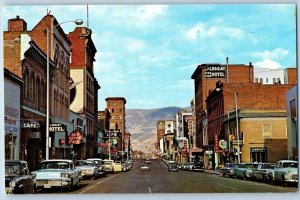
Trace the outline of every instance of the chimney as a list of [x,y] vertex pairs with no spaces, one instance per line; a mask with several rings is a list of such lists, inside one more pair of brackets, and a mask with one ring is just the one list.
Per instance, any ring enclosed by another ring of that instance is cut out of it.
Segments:
[[8,22],[8,31],[19,31],[23,32],[27,31],[27,23],[17,15],[16,18],[13,19],[9,19]]

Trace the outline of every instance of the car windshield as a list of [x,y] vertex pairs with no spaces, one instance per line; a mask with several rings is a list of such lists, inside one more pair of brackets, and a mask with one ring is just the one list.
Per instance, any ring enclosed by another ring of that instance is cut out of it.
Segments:
[[262,167],[262,169],[273,169],[274,168],[274,164],[264,164]]
[[228,167],[232,168],[236,166],[236,164],[234,163],[228,163],[227,162],[226,167]]
[[298,167],[298,163],[294,162],[286,162],[284,163],[283,164],[283,168],[289,167],[293,168],[297,168]]
[[113,164],[113,161],[103,161],[105,165],[106,164]]
[[251,163],[243,165],[243,168],[254,168],[252,169],[257,168],[257,164],[249,164]]
[[65,169],[70,168],[70,163],[61,161],[57,162],[43,162],[41,166],[41,169]]
[[94,162],[98,165],[103,165],[105,163],[102,161],[98,160],[94,160]]
[[85,161],[76,161],[75,164],[77,166],[83,166],[85,163]]
[[21,170],[21,165],[19,163],[11,162],[5,162],[5,174],[20,174]]
[[95,166],[95,163],[92,161],[86,161],[85,165],[90,166]]

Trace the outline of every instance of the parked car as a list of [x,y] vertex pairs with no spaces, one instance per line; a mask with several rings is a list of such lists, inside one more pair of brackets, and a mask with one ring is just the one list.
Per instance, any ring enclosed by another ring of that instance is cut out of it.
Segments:
[[87,161],[91,161],[95,162],[95,163],[98,168],[98,176],[102,176],[100,177],[106,176],[106,171],[104,165],[104,161],[102,159],[98,158],[88,158]]
[[203,162],[196,162],[191,166],[190,171],[195,171],[204,172],[204,166]]
[[76,168],[72,160],[64,159],[54,159],[52,160],[45,160],[41,162],[41,166],[40,170],[36,170],[31,173],[35,175],[35,180],[36,188],[66,188],[70,190],[71,189],[76,186],[79,186],[79,184],[81,177],[81,170]]
[[150,169],[150,168],[149,164],[142,164],[140,168],[142,172],[143,171],[149,171]]
[[8,194],[31,194],[35,193],[35,187],[34,178],[35,177],[30,174],[28,166],[27,161],[19,160],[6,160],[5,163],[5,193]]
[[113,173],[114,171],[114,161],[113,160],[109,160],[105,159],[103,160],[104,164],[104,168],[107,173]]
[[287,160],[281,160],[276,162],[274,169],[267,172],[267,177],[269,182],[273,184],[274,183],[282,184],[284,185],[290,183],[298,183],[298,163],[297,161]]
[[235,163],[226,163],[224,167],[220,169],[220,171],[223,177],[233,177],[234,175],[234,168],[240,167],[239,166],[239,164]]
[[176,163],[171,163],[173,164],[169,164],[168,169],[168,171],[177,171],[178,173],[179,169],[178,164]]
[[117,173],[122,171],[122,165],[121,161],[115,161],[114,166],[114,173]]
[[87,178],[94,179],[98,177],[98,168],[94,162],[93,161],[85,160],[78,160],[74,162],[76,167],[77,168],[81,170],[81,174],[82,178]]
[[267,180],[267,172],[270,170],[274,169],[275,164],[273,163],[259,163],[257,169],[255,170],[253,170],[253,179],[259,181],[266,182]]
[[189,170],[189,164],[184,164],[183,163],[182,170],[186,170],[184,171]]
[[234,175],[236,178],[240,178],[245,180],[253,178],[252,177],[253,170],[256,170],[258,166],[258,163],[244,163],[242,164],[238,167],[234,169]]
[[147,164],[151,164],[151,162],[150,158],[146,158],[148,159],[145,159],[145,163]]

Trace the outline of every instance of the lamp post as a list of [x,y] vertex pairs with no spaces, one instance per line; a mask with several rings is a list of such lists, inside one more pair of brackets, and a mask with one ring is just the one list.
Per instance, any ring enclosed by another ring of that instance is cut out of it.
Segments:
[[238,162],[240,165],[240,147],[239,140],[240,142],[239,137],[239,127],[238,118],[237,103],[237,97],[238,93],[236,92],[234,93],[235,97],[235,105],[236,121],[236,126],[237,142],[237,150]]
[[51,33],[54,29],[62,24],[70,22],[74,22],[76,25],[80,25],[84,22],[80,19],[76,19],[78,20],[68,21],[66,21],[56,25],[52,28],[51,29],[47,27],[46,32],[47,47],[46,45],[47,50],[46,55],[47,53],[47,77],[46,84],[47,82],[46,89],[46,152],[45,159],[48,160],[49,158],[49,85],[50,87],[49,80],[49,43],[49,34],[51,30]]

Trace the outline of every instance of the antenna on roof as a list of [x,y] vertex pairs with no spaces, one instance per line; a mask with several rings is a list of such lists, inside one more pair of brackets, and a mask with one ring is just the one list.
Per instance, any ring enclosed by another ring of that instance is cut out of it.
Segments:
[[89,28],[89,16],[88,3],[87,6],[87,28]]
[[51,11],[52,10],[48,10],[47,8],[47,15],[50,15]]

